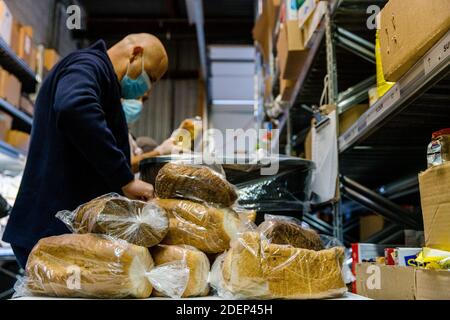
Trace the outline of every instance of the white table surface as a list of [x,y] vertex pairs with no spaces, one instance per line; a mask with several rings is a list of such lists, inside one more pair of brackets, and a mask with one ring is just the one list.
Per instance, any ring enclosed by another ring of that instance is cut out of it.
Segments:
[[[44,297],[20,297],[12,300],[84,300],[86,299],[70,298],[64,298]],[[372,299],[351,293],[347,293],[342,297],[338,298],[330,299],[328,300],[370,300]],[[178,299],[181,300],[222,300],[221,298],[214,296],[209,296],[205,297],[200,297],[192,298]],[[170,298],[152,297],[151,298],[145,299],[140,299],[143,300],[174,300]]]

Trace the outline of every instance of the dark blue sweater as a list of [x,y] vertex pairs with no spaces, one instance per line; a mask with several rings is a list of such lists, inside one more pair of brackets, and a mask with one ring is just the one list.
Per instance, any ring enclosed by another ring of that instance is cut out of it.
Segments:
[[61,210],[73,210],[79,205],[105,193],[114,192],[121,193],[121,188],[134,178],[130,168],[130,151],[127,126],[124,113],[121,106],[121,97],[120,86],[104,42],[100,41],[91,47],[74,52],[59,62],[52,70],[43,83],[35,105],[35,111],[29,152],[21,186],[4,235],[3,240],[17,246],[30,249],[43,237],[67,233],[68,229],[54,215]]

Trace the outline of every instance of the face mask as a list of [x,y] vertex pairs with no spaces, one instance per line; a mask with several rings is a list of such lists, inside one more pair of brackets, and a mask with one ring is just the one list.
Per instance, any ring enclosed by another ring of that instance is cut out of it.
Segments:
[[131,124],[137,121],[139,118],[141,114],[143,106],[143,103],[139,100],[129,99],[125,99],[127,100],[123,100],[122,105],[125,115],[127,124]]
[[150,79],[144,68],[144,61],[142,57],[142,74],[135,79],[131,79],[128,75],[129,69],[129,63],[127,67],[127,72],[121,82],[122,94],[123,99],[136,99],[143,96],[147,92],[151,89],[152,84]]

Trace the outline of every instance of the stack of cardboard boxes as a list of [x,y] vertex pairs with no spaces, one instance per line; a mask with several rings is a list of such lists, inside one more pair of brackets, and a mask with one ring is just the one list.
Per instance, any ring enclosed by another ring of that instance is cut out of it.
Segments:
[[[278,67],[280,71],[280,94],[283,101],[289,100],[291,96],[296,82],[307,57],[308,49],[314,41],[314,37],[325,15],[328,3],[327,1],[309,0],[265,0],[263,3],[263,10],[256,22],[253,32],[253,36],[259,47],[265,64],[269,64],[271,52],[276,46]],[[266,81],[266,92],[271,92],[271,81]],[[277,32],[274,38],[274,31],[278,31]],[[279,24],[279,28],[275,27]]]

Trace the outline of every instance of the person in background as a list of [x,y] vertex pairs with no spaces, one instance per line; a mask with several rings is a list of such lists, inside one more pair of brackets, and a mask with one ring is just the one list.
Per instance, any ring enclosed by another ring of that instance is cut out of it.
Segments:
[[[186,150],[184,150],[175,144],[175,139],[171,137],[163,142],[161,145],[157,145],[155,141],[149,137],[141,137],[141,142],[143,138],[147,138],[156,144],[156,146],[144,152],[137,144],[136,140],[133,136],[131,132],[129,132],[129,137],[131,160],[132,169],[133,173],[137,173],[139,170],[139,163],[142,159],[163,155],[167,155],[175,153],[186,152]],[[140,117],[143,108],[144,102],[148,99],[148,95],[135,99],[125,99],[122,101],[122,105],[125,115],[127,123],[129,127],[135,123]]]
[[75,51],[64,58],[52,69],[43,82],[35,104],[35,110],[29,152],[20,188],[3,237],[4,241],[10,243],[20,266],[25,267],[29,253],[35,244],[42,238],[70,232],[63,223],[54,217],[59,210],[73,210],[78,206],[102,195],[112,192],[120,193],[132,199],[150,200],[153,196],[153,185],[135,179],[130,166],[130,149],[127,124],[122,106],[122,99],[136,99],[151,91],[152,86],[164,75],[168,67],[168,58],[164,47],[160,41],[152,35],[143,33],[129,35],[108,50],[105,43],[100,40],[88,48]]

